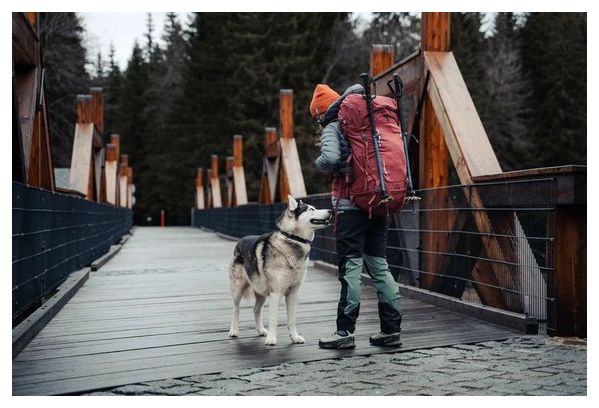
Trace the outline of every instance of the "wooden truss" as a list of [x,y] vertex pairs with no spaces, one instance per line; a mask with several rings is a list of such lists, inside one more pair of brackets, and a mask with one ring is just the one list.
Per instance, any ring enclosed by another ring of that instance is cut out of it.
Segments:
[[55,186],[48,121],[48,116],[44,88],[45,73],[42,65],[39,35],[39,20],[38,13],[26,13],[14,12],[12,16],[12,61],[13,73],[12,77],[13,97],[13,180],[30,185],[54,191]]
[[[386,60],[381,56],[372,56],[377,89],[388,93],[387,84],[393,73],[398,73],[404,82],[409,111],[408,117],[413,118],[418,99],[426,83],[426,98],[420,124],[420,146],[412,145],[409,150],[416,167],[415,178],[420,189],[430,189],[449,185],[449,159],[454,163],[461,184],[472,185],[475,176],[503,173],[489,141],[453,55],[449,50],[450,38],[450,13],[422,13],[422,49],[399,63],[386,67],[378,61]],[[437,291],[441,290],[442,279],[438,274],[442,274],[447,264],[434,253],[450,253],[455,250],[458,239],[447,239],[446,235],[434,232],[461,228],[466,220],[451,213],[431,212],[421,219],[421,229],[433,232],[424,234],[421,244],[422,251],[420,269],[429,273],[421,275],[420,282],[421,287]],[[467,195],[476,227],[481,234],[483,249],[489,258],[499,258],[517,263],[517,250],[506,245],[505,240],[498,241],[492,234],[505,234],[521,228],[517,216],[513,213],[503,220],[491,220],[484,210],[485,204],[474,187]],[[522,302],[507,302],[505,292],[498,289],[498,282],[507,282],[507,289],[518,289],[518,271],[506,264],[492,263],[477,263],[472,272],[473,279],[482,284],[474,284],[478,294],[484,304],[508,310],[510,303],[512,311],[524,312],[527,306]],[[428,208],[446,208],[451,206],[451,200],[445,189],[438,189],[432,194],[427,194],[424,206]],[[524,250],[519,252],[529,255],[533,252],[527,242]],[[385,48],[373,49],[373,54],[385,54]],[[428,74],[430,79],[425,81]]]
[[307,195],[296,143],[294,136],[293,105],[293,90],[283,88],[280,92],[280,136],[277,141],[276,129],[269,127],[265,129],[265,151],[259,198],[260,203],[268,204],[276,201],[287,202],[287,196],[303,197]]

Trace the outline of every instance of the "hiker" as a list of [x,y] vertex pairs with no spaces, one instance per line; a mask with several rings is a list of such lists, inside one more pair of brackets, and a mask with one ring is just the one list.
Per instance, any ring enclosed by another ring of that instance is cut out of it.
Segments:
[[364,93],[364,87],[359,84],[349,87],[341,96],[327,85],[319,83],[315,88],[310,106],[310,112],[313,118],[320,127],[320,155],[315,162],[317,171],[332,174],[332,203],[335,213],[336,250],[338,261],[338,278],[341,283],[341,293],[337,311],[336,330],[332,335],[319,340],[319,348],[355,348],[354,331],[360,308],[361,276],[364,265],[372,278],[372,282],[377,291],[379,313],[381,332],[370,337],[370,343],[379,346],[401,346],[400,336],[401,314],[399,308],[399,299],[398,286],[390,273],[386,258],[387,215],[374,215],[360,209],[349,198],[343,187],[343,181],[353,178],[352,164],[347,162],[352,150],[347,138],[341,131],[338,116],[341,105],[348,95]]

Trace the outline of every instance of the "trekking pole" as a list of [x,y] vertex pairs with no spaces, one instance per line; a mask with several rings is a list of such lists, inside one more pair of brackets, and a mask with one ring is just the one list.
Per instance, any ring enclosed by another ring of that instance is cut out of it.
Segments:
[[385,204],[393,199],[389,194],[386,189],[379,151],[379,134],[375,126],[373,109],[370,88],[371,78],[366,72],[359,75],[364,89],[364,97],[366,101],[369,120],[374,146],[376,162],[377,162],[377,168],[380,184],[382,199],[378,204]]
[[[397,106],[397,114],[401,131],[404,148],[404,152],[406,159],[406,164],[408,183],[408,188],[409,194],[406,196],[405,201],[409,201],[420,200],[420,197],[417,196],[413,187],[412,177],[408,151],[408,145],[407,141],[410,136],[410,134],[404,126],[405,122],[401,108],[401,99],[403,96],[403,82],[398,74],[393,74],[392,79],[394,86],[391,90],[395,97]],[[390,86],[390,80],[388,84]]]

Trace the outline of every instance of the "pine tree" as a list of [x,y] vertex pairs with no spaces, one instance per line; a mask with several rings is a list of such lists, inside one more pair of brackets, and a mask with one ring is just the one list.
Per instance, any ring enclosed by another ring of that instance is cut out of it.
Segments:
[[530,153],[530,163],[539,166],[552,166],[564,164],[586,164],[586,119],[587,99],[586,92],[587,62],[586,58],[587,28],[587,20],[586,13],[532,13],[527,16],[522,32],[523,65],[532,85],[532,94],[529,104],[535,109],[531,118],[531,135],[536,148]]
[[478,113],[484,125],[486,121],[485,113],[487,112],[488,91],[487,86],[488,82],[486,76],[485,62],[487,55],[487,44],[481,29],[482,14],[470,12],[468,13],[451,13],[451,48]]
[[523,72],[521,59],[520,44],[516,27],[515,16],[511,13],[498,13],[495,19],[495,27],[493,36],[489,40],[489,50],[486,62],[487,68],[486,77],[487,79],[488,99],[485,105],[485,111],[482,115],[485,119],[485,128],[503,170],[506,171],[530,167],[525,157],[531,147],[527,126],[531,112],[528,102],[530,94],[530,85]]
[[116,51],[113,44],[111,44],[109,52],[108,71],[106,75],[104,83],[105,105],[105,116],[104,120],[106,141],[109,142],[109,135],[112,133],[120,133],[122,124],[121,113],[119,105],[122,96],[123,76],[118,65],[114,59],[115,53]]
[[[124,74],[122,93],[122,98],[119,104],[119,109],[122,116],[121,129],[121,144],[123,153],[129,154],[129,159],[130,165],[136,167],[138,159],[142,158],[144,154],[144,137],[146,126],[144,121],[143,112],[146,106],[146,101],[144,96],[149,82],[148,78],[147,67],[143,57],[143,51],[137,42],[135,42],[130,60],[128,62],[127,68]],[[141,171],[137,167],[135,171]]]
[[45,70],[45,92],[48,111],[53,163],[55,167],[69,167],[71,159],[73,138],[76,119],[75,101],[77,93],[88,93],[90,82],[89,76],[85,69],[86,55],[83,45],[83,36],[84,30],[80,20],[76,13],[40,13],[40,37],[43,63]]

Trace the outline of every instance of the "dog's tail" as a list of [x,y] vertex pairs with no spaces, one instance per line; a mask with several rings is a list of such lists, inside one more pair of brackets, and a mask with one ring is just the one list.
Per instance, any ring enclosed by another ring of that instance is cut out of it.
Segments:
[[235,296],[235,293],[242,287],[246,288],[242,292],[243,299],[249,300],[253,298],[253,291],[251,287],[247,282],[246,275],[243,269],[243,263],[239,261],[238,255],[236,253],[232,258],[229,265],[229,269],[230,287],[232,295]]

